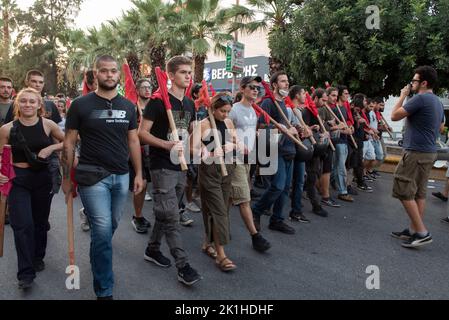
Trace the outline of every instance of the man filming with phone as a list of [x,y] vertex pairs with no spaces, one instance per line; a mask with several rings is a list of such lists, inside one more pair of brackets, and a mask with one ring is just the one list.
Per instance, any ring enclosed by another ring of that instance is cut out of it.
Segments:
[[[405,131],[403,141],[403,155],[394,175],[393,196],[400,200],[410,219],[410,227],[400,232],[394,232],[390,235],[396,238],[404,240],[402,246],[408,248],[415,248],[432,242],[432,237],[423,222],[427,184],[430,172],[437,157],[437,149],[436,140],[444,125],[444,117],[443,106],[440,100],[433,92],[438,80],[437,71],[429,66],[421,66],[415,70],[411,83],[403,88],[399,100],[392,110],[391,121],[398,121],[406,118]],[[411,91],[417,94],[403,105],[405,100]]]

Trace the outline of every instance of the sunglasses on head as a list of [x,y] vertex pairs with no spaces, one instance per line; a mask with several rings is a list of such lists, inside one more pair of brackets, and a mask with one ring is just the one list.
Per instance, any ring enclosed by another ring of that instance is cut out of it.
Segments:
[[233,104],[233,100],[231,96],[227,95],[222,95],[224,96],[220,96],[218,100],[223,102],[227,104],[231,104],[231,105]]

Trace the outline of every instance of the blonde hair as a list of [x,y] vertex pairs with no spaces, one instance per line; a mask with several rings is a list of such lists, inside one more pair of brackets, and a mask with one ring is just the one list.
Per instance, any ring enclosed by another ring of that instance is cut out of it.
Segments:
[[17,120],[21,115],[20,116],[19,102],[22,97],[25,93],[29,93],[33,94],[37,97],[40,107],[37,111],[37,116],[40,117],[43,115],[44,102],[39,92],[34,89],[30,88],[25,88],[20,91],[17,95],[14,102],[13,115],[14,113],[14,119]]

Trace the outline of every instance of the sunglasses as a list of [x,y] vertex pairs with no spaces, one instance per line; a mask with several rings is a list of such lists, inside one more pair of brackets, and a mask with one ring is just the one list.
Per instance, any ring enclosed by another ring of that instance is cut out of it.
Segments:
[[256,90],[260,92],[262,90],[261,86],[257,85],[250,85],[252,84],[246,86],[251,90]]
[[233,100],[231,96],[227,95],[223,95],[225,96],[220,96],[218,100],[223,102],[227,104],[231,104],[231,105],[233,104]]
[[412,83],[416,82],[420,83],[422,81],[420,80],[412,79],[410,83],[410,84],[414,84]]

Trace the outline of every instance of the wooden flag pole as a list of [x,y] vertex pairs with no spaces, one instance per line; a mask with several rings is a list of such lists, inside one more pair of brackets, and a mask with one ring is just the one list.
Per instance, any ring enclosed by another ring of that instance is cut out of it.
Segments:
[[[320,126],[321,129],[323,133],[328,133],[319,114],[317,114],[317,118],[319,122]],[[331,139],[329,134],[329,143],[332,150],[332,151],[336,152],[334,151],[336,150],[334,145]]]
[[[301,112],[297,107],[292,108],[292,109],[295,115],[301,124],[302,127],[307,128],[307,126],[303,119]],[[313,135],[309,137],[309,139],[312,143],[314,146],[317,143],[315,137],[314,139]]]
[[[328,110],[336,120],[338,123],[342,123],[344,124],[346,129],[349,129],[349,127],[346,122],[347,121],[340,121],[340,120],[336,115],[331,109],[331,108],[326,105],[326,107]],[[351,133],[350,138],[351,136],[351,140],[356,150],[358,147]],[[343,120],[344,118],[344,117],[341,111],[337,105],[337,110],[338,110],[342,118]]]
[[67,222],[68,242],[68,246],[69,260],[70,266],[74,266],[75,264],[75,260],[74,239],[74,233],[73,212],[73,196],[71,191],[67,199]]

